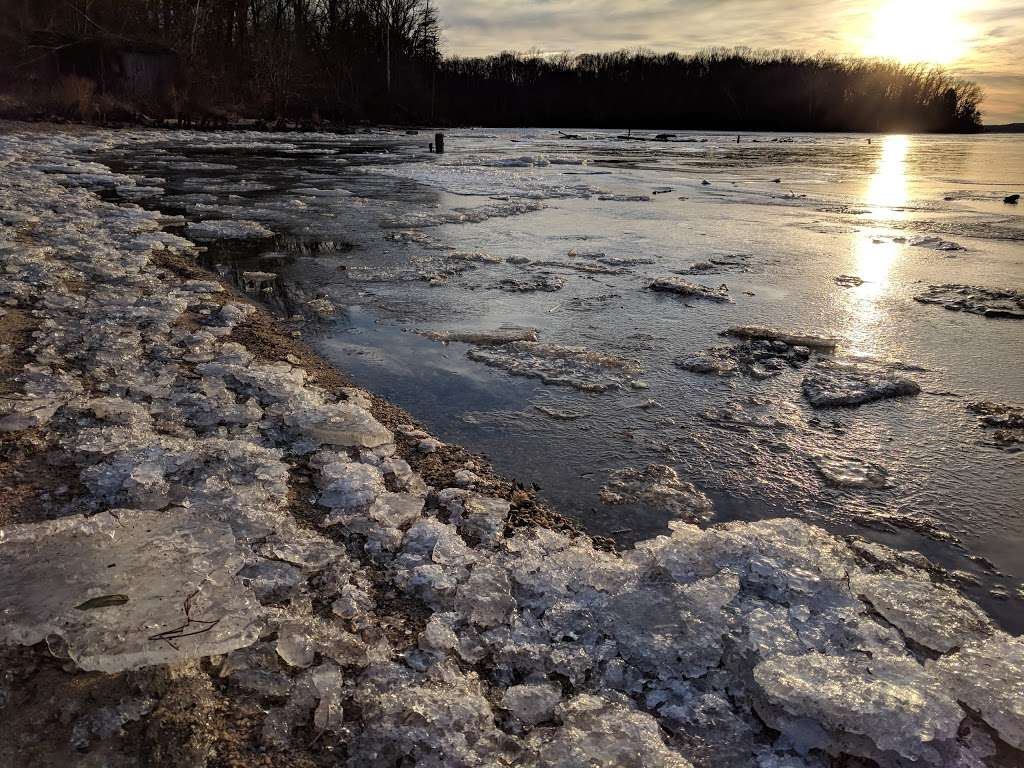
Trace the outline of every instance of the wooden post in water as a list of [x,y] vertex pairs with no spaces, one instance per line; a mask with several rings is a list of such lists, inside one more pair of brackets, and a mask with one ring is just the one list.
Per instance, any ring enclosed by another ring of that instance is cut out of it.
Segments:
[[444,134],[439,132],[435,134],[435,143],[434,141],[435,152],[438,154],[444,154]]

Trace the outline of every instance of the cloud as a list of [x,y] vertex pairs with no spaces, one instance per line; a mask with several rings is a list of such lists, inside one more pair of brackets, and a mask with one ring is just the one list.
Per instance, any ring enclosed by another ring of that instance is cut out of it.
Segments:
[[[643,47],[661,51],[691,51],[714,46],[790,49],[841,54],[859,54],[881,0],[436,0],[444,27],[445,50],[450,54],[485,55],[506,50],[565,51],[575,53]],[[1024,49],[1024,4],[1017,0],[961,0],[962,16],[973,32],[967,55],[952,67],[959,74],[979,80],[988,95],[984,108],[988,123],[1024,119],[1024,86],[1019,79],[1011,82],[994,78],[1021,72],[1020,51]],[[927,14],[930,0],[920,0],[921,14]]]

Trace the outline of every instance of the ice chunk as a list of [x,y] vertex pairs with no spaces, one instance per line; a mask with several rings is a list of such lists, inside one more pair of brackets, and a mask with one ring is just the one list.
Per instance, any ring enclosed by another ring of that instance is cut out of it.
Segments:
[[506,370],[514,375],[537,378],[549,384],[561,385],[592,392],[602,392],[610,389],[626,387],[641,370],[639,362],[582,348],[532,342],[512,342],[501,346],[469,349],[466,354],[470,359]]
[[733,303],[728,293],[728,289],[724,284],[716,288],[712,288],[676,277],[671,277],[656,278],[649,286],[649,290],[660,292],[670,292],[682,296],[708,300],[721,303]]
[[274,233],[259,223],[254,221],[225,219],[212,219],[204,221],[188,223],[186,230],[186,236],[192,239],[203,241],[207,241],[223,239],[256,239],[272,237]]
[[0,432],[10,432],[36,428],[49,422],[63,402],[59,399],[41,397],[37,398],[21,397],[7,397],[0,400]]
[[811,458],[818,470],[826,480],[835,485],[843,487],[882,488],[887,484],[887,472],[884,467],[852,457],[834,456],[819,454],[814,454]]
[[933,583],[925,577],[920,579],[908,578],[895,579],[888,573],[859,574],[851,582],[856,593],[870,602],[873,608],[912,640],[934,651],[947,652],[962,645],[967,641],[977,639],[992,632],[990,621],[980,608],[948,587]]
[[239,574],[245,585],[251,587],[262,604],[278,602],[289,598],[299,587],[305,579],[300,569],[287,563],[268,560],[262,560],[256,563],[245,567]]
[[243,565],[242,552],[227,525],[181,509],[154,512],[116,510],[89,518],[77,516],[47,523],[27,524],[0,530],[0,641],[32,645],[51,635],[62,637],[69,655],[82,669],[112,672],[225,652],[251,644],[258,638],[260,608],[253,595],[236,575]]
[[984,427],[994,429],[993,436],[997,446],[1013,450],[1019,445],[1024,443],[1024,407],[989,401],[970,403],[967,408],[978,416],[978,420]]
[[691,522],[696,522],[708,519],[712,513],[711,501],[691,483],[681,480],[675,470],[665,465],[652,464],[641,470],[628,468],[612,472],[608,482],[601,488],[600,499],[606,504],[642,503],[671,513],[673,517]]
[[[323,489],[319,500],[322,505],[335,509],[346,510],[368,507],[379,496],[385,492],[384,477],[379,469],[371,465],[355,462],[344,462],[338,461],[322,467],[319,483]],[[331,516],[324,523],[330,525],[335,516]]]
[[930,285],[927,290],[915,296],[915,300],[921,303],[939,305],[949,310],[966,312],[996,318],[1024,319],[1024,292],[1008,289],[998,289],[958,284]]
[[739,326],[729,328],[724,334],[750,340],[780,341],[791,346],[800,346],[823,350],[834,350],[839,340],[829,336],[799,332],[791,332],[763,326]]
[[801,754],[816,747],[836,755],[846,752],[889,764],[896,761],[886,758],[885,753],[894,752],[905,759],[937,766],[944,765],[940,742],[954,742],[964,714],[940,682],[909,657],[836,656],[812,653],[798,656],[780,654],[760,663],[754,670],[754,679],[766,698],[754,704],[768,726],[781,731]]
[[536,729],[531,733],[528,743],[533,752],[532,764],[544,768],[692,768],[690,763],[665,745],[656,720],[649,715],[632,709],[628,704],[597,696],[583,694],[558,707],[556,714],[562,723],[561,727],[549,729]]
[[916,382],[881,366],[858,364],[846,364],[826,361],[819,364],[805,376],[802,384],[804,396],[814,407],[854,406],[881,399],[919,394],[921,388]]
[[525,725],[531,726],[551,718],[555,706],[561,701],[562,692],[560,686],[553,684],[523,684],[510,687],[505,691],[502,701],[502,707],[507,710],[518,720]]
[[286,422],[298,429],[302,434],[326,446],[376,448],[393,442],[393,435],[364,408],[349,402],[332,404],[326,404],[316,407],[296,409],[284,415]]
[[485,628],[499,625],[505,623],[517,604],[511,594],[511,585],[508,575],[505,571],[491,565],[482,565],[473,569],[468,581],[459,587],[455,607],[472,623]]
[[539,342],[539,333],[537,329],[514,326],[504,326],[495,330],[483,331],[437,331],[421,332],[422,335],[433,340],[446,343],[459,342],[483,346],[504,344],[516,341]]
[[424,498],[409,494],[384,492],[377,497],[370,507],[368,513],[371,518],[384,525],[393,528],[406,528],[418,519],[422,512],[424,504]]
[[988,639],[968,641],[959,651],[928,664],[928,669],[940,677],[954,697],[976,712],[997,731],[1004,741],[1019,750],[1024,750],[1024,639],[1010,636],[1002,632],[996,632]]

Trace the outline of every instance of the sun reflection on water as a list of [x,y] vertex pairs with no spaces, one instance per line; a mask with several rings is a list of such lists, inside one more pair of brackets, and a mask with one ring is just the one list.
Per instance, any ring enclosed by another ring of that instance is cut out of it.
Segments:
[[[877,353],[879,327],[883,319],[879,301],[888,291],[891,270],[903,253],[904,244],[893,240],[890,236],[863,230],[855,237],[853,257],[853,273],[865,281],[863,285],[847,293],[849,314],[851,319],[848,335],[856,351],[866,353]],[[907,216],[901,208],[908,202],[906,159],[909,143],[908,136],[892,135],[883,138],[881,152],[874,172],[868,181],[864,196],[872,218],[877,220],[900,221]]]
[[905,218],[905,213],[899,208],[906,204],[908,199],[905,161],[909,144],[908,136],[892,135],[884,138],[880,157],[876,169],[869,182],[865,197],[867,204],[872,207],[872,216],[895,220]]

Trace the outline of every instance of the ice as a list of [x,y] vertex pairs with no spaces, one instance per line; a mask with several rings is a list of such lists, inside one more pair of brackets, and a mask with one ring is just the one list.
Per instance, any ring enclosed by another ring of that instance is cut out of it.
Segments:
[[3,617],[0,641],[32,645],[52,635],[61,637],[69,655],[81,669],[113,672],[231,651],[254,642],[259,634],[259,604],[237,576],[243,565],[242,552],[229,528],[185,509],[156,512],[117,510],[87,518],[76,516],[47,523],[13,526],[0,530],[0,613]]
[[864,284],[865,281],[861,278],[857,276],[842,274],[844,275],[839,275],[834,278],[834,282],[841,287],[858,287]]
[[973,402],[967,406],[969,411],[977,415],[979,423],[984,427],[994,429],[993,438],[995,443],[1001,447],[1012,449],[1024,442],[1024,407],[989,401]]
[[993,727],[1004,741],[1019,750],[1024,750],[1024,640],[996,631],[990,638],[968,641],[957,652],[927,664],[927,668],[941,679],[954,697],[979,714],[986,723]]
[[681,296],[708,300],[721,303],[733,303],[728,293],[728,289],[724,284],[716,288],[712,288],[676,277],[670,277],[656,278],[649,286],[649,290],[660,292],[668,292],[677,294]]
[[[0,544],[0,640],[46,643],[68,668],[117,670],[214,656],[202,666],[221,670],[216,701],[262,714],[265,760],[304,759],[307,750],[353,765],[686,765],[814,768],[871,761],[882,767],[1011,765],[1022,742],[1022,641],[998,632],[974,603],[931,580],[936,570],[922,559],[786,518],[710,525],[707,498],[676,474],[693,466],[683,460],[620,472],[605,485],[619,500],[678,511],[666,533],[615,553],[596,548],[588,537],[521,525],[509,501],[480,492],[495,486],[474,461],[453,464],[455,488],[434,489],[396,452],[394,435],[373,417],[366,392],[320,390],[292,355],[287,363],[264,362],[231,331],[255,310],[235,301],[213,279],[185,280],[149,260],[168,250],[188,256],[190,244],[159,232],[169,222],[140,208],[107,204],[79,184],[125,185],[99,164],[76,165],[62,140],[36,133],[22,139],[0,136],[0,209],[23,211],[16,249],[2,245],[4,307],[30,308],[37,325],[16,397],[58,403],[39,433],[53,440],[80,482],[75,501],[94,515],[5,529]],[[587,389],[631,388],[641,366],[623,355],[643,352],[659,385],[654,348],[676,340],[626,331],[607,344],[595,315],[567,314],[580,309],[613,310],[630,295],[613,275],[578,274],[571,284],[594,284],[593,296],[504,298],[540,305],[560,342],[574,323],[594,349],[525,340],[533,328],[497,326],[504,318],[533,322],[502,307],[488,323],[448,332],[506,370]],[[761,378],[794,369],[835,346],[836,339],[756,327],[736,329],[736,345],[707,351],[709,363]],[[771,412],[727,401],[701,403],[697,414],[732,433],[792,431],[803,442],[856,424],[807,424],[772,401]],[[827,451],[817,441],[793,453],[803,475],[815,464],[831,482],[877,485],[883,469],[872,457]],[[554,418],[594,417],[545,429],[603,424],[598,397],[583,407],[567,401],[541,406]],[[203,138],[160,132],[162,141],[281,145],[279,137],[244,133]],[[597,255],[617,246],[589,235],[582,266],[629,266],[631,254]],[[982,404],[975,411],[983,425],[1004,433],[1017,429],[1014,406]],[[764,258],[701,256],[698,272],[759,269]],[[671,410],[643,413],[631,401],[617,405],[633,420],[656,419],[659,431],[690,427]],[[87,722],[118,723],[120,705],[74,698]],[[326,502],[330,536],[309,530],[305,506]],[[490,269],[523,281],[562,280],[497,263]],[[411,425],[397,430],[403,452],[431,438]],[[474,220],[446,210],[423,209],[424,218],[439,223]],[[217,217],[258,216],[229,205]],[[402,218],[406,209],[387,201],[386,211]],[[306,190],[328,185],[309,174]],[[113,513],[118,504],[153,508]],[[48,162],[59,167],[50,177],[37,169]],[[665,252],[644,242],[642,255]]]
[[510,503],[504,499],[494,498],[460,488],[449,488],[437,494],[437,501],[448,510],[450,523],[455,526],[461,534],[481,543],[492,545],[496,543],[503,534],[510,509]]
[[640,362],[581,348],[535,342],[518,341],[491,348],[473,348],[467,351],[467,357],[490,366],[504,369],[514,375],[541,379],[545,383],[570,387],[589,392],[598,392],[627,387],[641,371]]
[[0,432],[12,432],[36,428],[44,425],[52,419],[56,411],[62,404],[62,400],[47,398],[13,397],[0,398]]
[[562,693],[560,686],[552,684],[523,684],[509,687],[505,692],[502,701],[502,707],[510,712],[512,716],[525,725],[532,726],[538,723],[551,719],[555,706],[561,701]]
[[922,236],[913,238],[908,243],[910,246],[928,248],[933,250],[946,251],[956,251],[965,250],[963,246],[957,243],[933,236]]
[[916,382],[885,367],[865,364],[853,364],[825,361],[819,363],[804,377],[802,385],[804,396],[815,407],[853,406],[877,400],[918,394],[921,388]]
[[189,223],[186,229],[186,233],[189,238],[201,241],[208,241],[222,239],[256,239],[272,237],[274,233],[258,222],[232,219],[211,219],[205,221]]
[[755,706],[768,725],[786,736],[800,754],[818,748],[837,756],[844,752],[865,757],[885,765],[896,764],[893,753],[911,762],[935,766],[947,765],[946,759],[956,738],[963,713],[940,681],[930,675],[914,660],[897,657],[837,657],[816,653],[801,655],[780,654],[760,663],[754,670],[754,680],[765,698]]
[[541,201],[515,199],[504,202],[470,208],[459,208],[449,211],[434,210],[428,213],[418,213],[395,217],[385,220],[381,225],[386,228],[405,229],[441,226],[446,224],[479,223],[495,218],[506,218],[543,210],[546,206]]
[[978,607],[948,587],[932,583],[926,577],[894,579],[887,573],[859,575],[851,581],[853,590],[907,637],[917,643],[932,650],[944,653],[959,647],[968,641],[984,637],[992,632],[990,620]]
[[244,584],[252,588],[257,598],[262,603],[275,603],[289,598],[305,581],[302,571],[296,567],[283,562],[269,561],[263,561],[245,567],[239,574]]
[[527,764],[539,768],[689,768],[692,764],[665,746],[656,720],[644,713],[635,711],[626,703],[597,696],[584,694],[577,696],[557,708],[556,714],[562,725],[556,728],[535,730],[528,741],[532,754]]
[[652,464],[641,470],[628,468],[611,473],[608,483],[601,487],[600,498],[606,504],[615,505],[627,503],[640,504],[667,512],[674,518],[694,522],[708,519],[712,513],[711,501],[690,483],[680,479],[676,471],[669,466]]
[[370,506],[368,513],[369,517],[388,528],[407,528],[420,517],[424,506],[424,501],[422,497],[404,493],[396,493],[384,492],[379,495]]
[[350,747],[350,765],[394,765],[409,761],[425,768],[444,768],[448,766],[479,766],[503,762],[513,759],[517,750],[494,724],[494,716],[476,675],[467,675],[448,665],[435,666],[423,675],[394,664],[384,664],[370,670],[355,693],[354,702],[362,713],[363,726],[355,732]]
[[342,403],[312,404],[308,407],[300,406],[287,412],[284,417],[285,421],[305,436],[321,445],[344,447],[378,448],[390,444],[393,439],[391,433],[364,408],[349,402]]
[[807,347],[812,349],[829,351],[835,349],[839,339],[828,336],[799,332],[784,331],[779,329],[761,326],[739,326],[730,328],[723,334],[750,340],[780,341],[788,345],[796,347]]
[[1003,318],[1024,319],[1024,292],[1008,289],[998,289],[958,284],[930,285],[927,290],[913,297],[920,303],[940,305],[949,310],[966,312],[993,318]]
[[339,731],[343,721],[344,713],[342,703],[344,678],[341,670],[330,664],[323,664],[312,670],[310,676],[318,697],[318,703],[314,713],[313,724],[318,731],[331,730]]
[[487,331],[442,331],[420,332],[429,339],[446,343],[459,342],[484,346],[505,344],[515,341],[536,342],[540,339],[538,329],[509,326]]
[[817,454],[810,458],[824,478],[836,486],[845,487],[868,488],[884,488],[887,484],[888,473],[882,466],[851,457]]
[[465,615],[467,620],[480,627],[487,628],[506,623],[511,612],[515,607],[515,601],[511,595],[511,585],[508,575],[503,571],[492,566],[482,565],[473,569],[467,582],[459,587],[456,599],[456,609]]
[[721,375],[740,373],[755,379],[762,380],[776,376],[786,370],[802,367],[810,358],[811,350],[805,346],[794,346],[780,340],[765,340],[755,339],[731,345],[719,345],[678,358],[673,362],[678,368],[698,373],[713,373]]
[[558,276],[546,273],[542,273],[523,278],[507,278],[498,282],[495,287],[501,290],[514,293],[526,293],[538,291],[553,292],[561,290],[565,284],[565,280]]
[[[385,493],[384,477],[379,469],[371,465],[354,462],[336,461],[321,467],[319,480],[322,490],[319,500],[321,504],[332,509],[349,510],[368,507],[380,496]],[[331,517],[325,524],[332,524]]]

